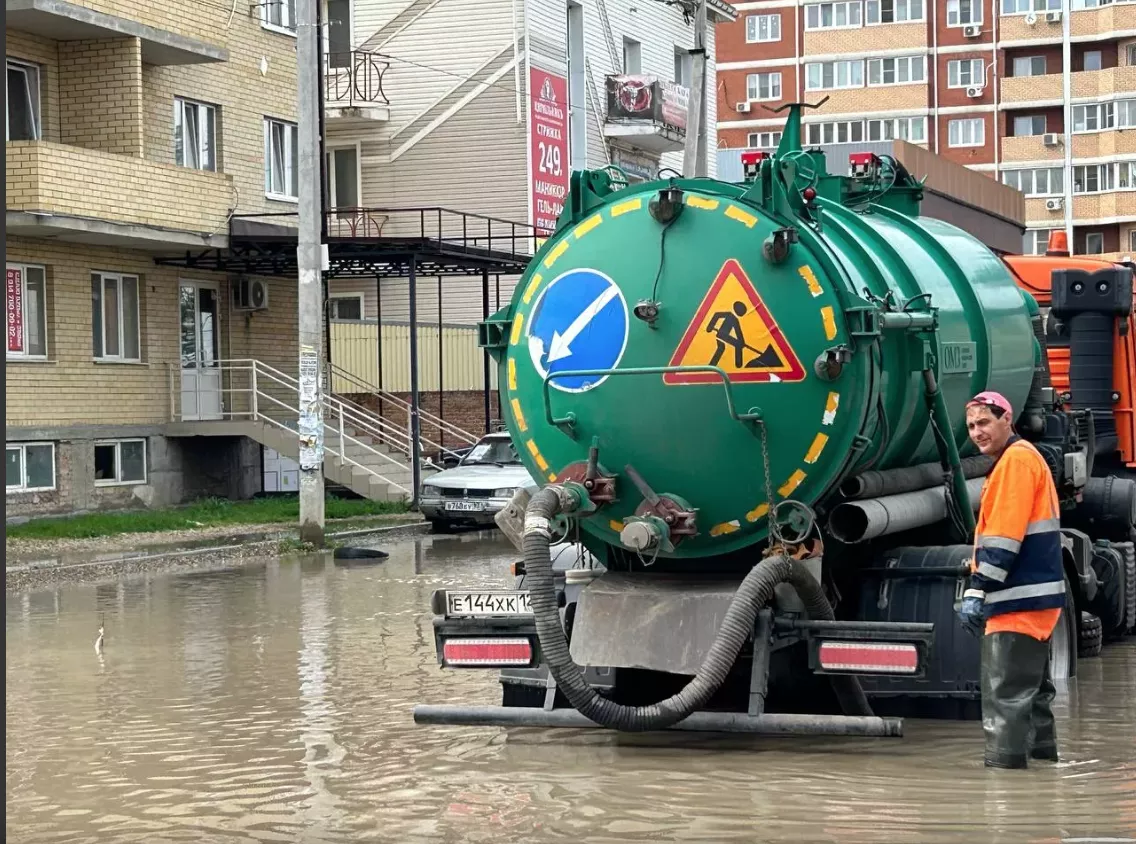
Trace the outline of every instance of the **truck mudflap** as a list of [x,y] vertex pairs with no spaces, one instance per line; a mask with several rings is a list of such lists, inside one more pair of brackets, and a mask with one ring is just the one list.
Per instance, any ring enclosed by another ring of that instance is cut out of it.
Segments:
[[[790,616],[777,616],[768,608],[759,612],[755,625],[748,712],[695,712],[670,729],[735,733],[859,736],[902,736],[902,718],[765,713],[771,651],[803,640],[808,646],[810,670],[817,674],[882,675],[918,677],[924,673],[933,638],[933,625],[917,623],[838,621],[812,621]],[[542,664],[539,641],[527,594],[524,590],[496,591],[437,590],[433,596],[435,643],[439,665],[450,668],[539,669]],[[425,724],[551,727],[599,727],[576,710],[552,708],[550,695],[545,707],[472,707],[457,705],[418,705],[414,711],[415,722]]]

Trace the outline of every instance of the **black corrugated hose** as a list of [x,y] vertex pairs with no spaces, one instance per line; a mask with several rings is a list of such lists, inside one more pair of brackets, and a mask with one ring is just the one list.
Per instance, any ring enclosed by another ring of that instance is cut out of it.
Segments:
[[[541,648],[559,688],[578,711],[601,726],[624,731],[649,731],[666,729],[701,708],[722,685],[753,628],[758,611],[771,601],[777,583],[788,582],[799,592],[812,619],[833,619],[833,612],[815,579],[802,564],[779,555],[764,559],[747,574],[735,594],[719,632],[697,675],[678,693],[653,705],[637,707],[625,706],[600,696],[586,681],[580,668],[573,662],[560,620],[550,557],[551,519],[561,511],[560,496],[555,488],[545,487],[532,498],[526,509],[523,548],[529,591]],[[845,714],[873,715],[856,677],[833,677],[833,686]]]

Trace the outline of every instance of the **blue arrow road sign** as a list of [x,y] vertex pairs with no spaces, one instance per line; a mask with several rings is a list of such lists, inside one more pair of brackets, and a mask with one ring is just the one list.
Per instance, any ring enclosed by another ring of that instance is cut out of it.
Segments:
[[[628,310],[622,293],[614,281],[604,274],[592,269],[574,269],[555,278],[542,293],[532,311],[527,332],[528,345],[533,364],[543,378],[552,373],[574,370],[614,369],[618,365],[626,347],[628,332]],[[603,382],[607,376],[573,376],[551,380],[551,386],[562,391],[576,393],[589,391]]]

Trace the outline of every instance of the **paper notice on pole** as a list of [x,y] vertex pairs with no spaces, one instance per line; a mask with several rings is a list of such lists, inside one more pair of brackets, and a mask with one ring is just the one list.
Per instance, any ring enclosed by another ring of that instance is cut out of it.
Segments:
[[313,471],[321,468],[323,460],[323,427],[321,409],[319,398],[319,357],[312,347],[304,346],[301,350],[299,365],[299,419],[298,423],[299,443],[299,462],[301,470]]

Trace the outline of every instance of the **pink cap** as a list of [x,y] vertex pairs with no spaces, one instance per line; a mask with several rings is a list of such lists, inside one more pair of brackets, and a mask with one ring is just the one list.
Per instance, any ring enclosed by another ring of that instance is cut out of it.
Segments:
[[992,391],[985,391],[976,395],[968,402],[967,407],[974,406],[984,406],[1001,408],[1006,414],[1012,417],[1012,409],[1010,403],[1002,394]]

